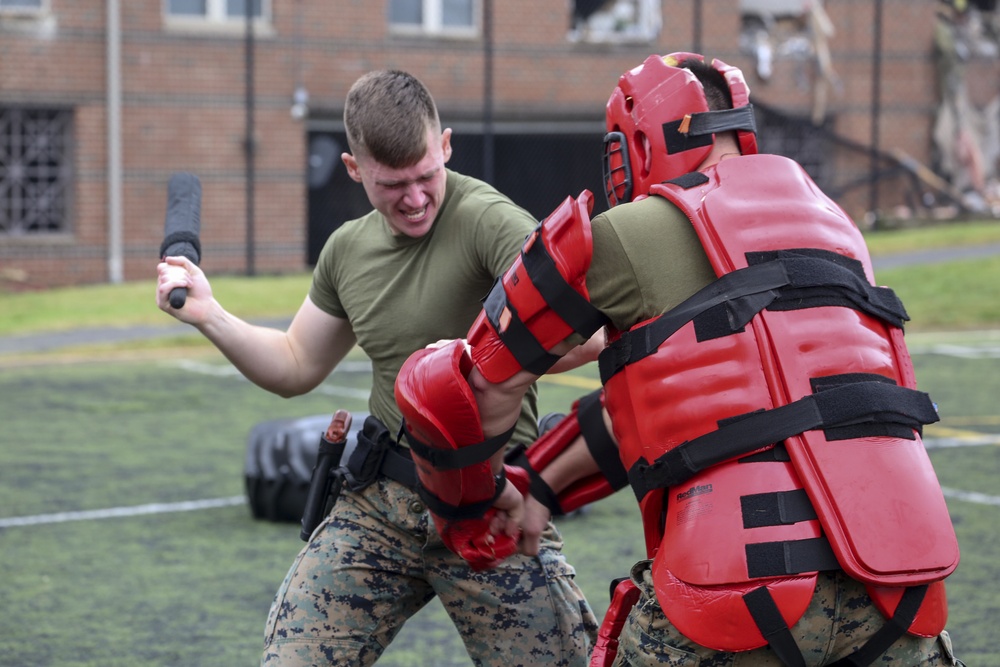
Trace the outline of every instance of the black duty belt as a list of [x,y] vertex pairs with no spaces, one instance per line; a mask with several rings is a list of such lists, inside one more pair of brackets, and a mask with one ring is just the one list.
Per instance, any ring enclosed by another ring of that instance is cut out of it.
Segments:
[[416,488],[418,480],[415,465],[409,450],[398,444],[383,423],[374,416],[368,416],[361,431],[357,434],[357,445],[350,453],[345,463],[343,460],[336,473],[343,474],[345,484],[349,489],[357,491],[366,488],[380,476],[384,476],[412,489]]

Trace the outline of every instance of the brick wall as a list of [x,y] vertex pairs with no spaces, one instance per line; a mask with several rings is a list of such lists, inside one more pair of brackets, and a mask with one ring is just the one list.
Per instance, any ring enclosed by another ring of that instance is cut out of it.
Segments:
[[[203,266],[212,273],[246,272],[245,49],[243,28],[214,33],[185,31],[165,24],[159,2],[122,2],[123,271],[126,281],[151,279],[162,234],[167,181],[174,170],[191,170],[201,177]],[[413,72],[432,88],[444,119],[477,118],[483,106],[483,45],[480,39],[432,39],[392,35],[386,20],[386,1],[350,0],[333,5],[326,0],[273,0],[272,26],[255,34],[255,96],[254,269],[260,273],[305,271],[307,129],[311,124],[337,123],[348,86],[362,73],[377,67],[399,67]],[[689,0],[662,0],[663,28],[655,43],[601,45],[568,42],[569,2],[494,1],[495,116],[506,120],[603,120],[603,106],[620,73],[654,52],[689,50],[698,42],[704,52],[745,68],[755,99],[807,117],[813,106],[811,66],[795,60],[779,61],[769,82],[755,78],[753,59],[739,50],[739,0],[702,0],[699,35],[695,35],[695,4]],[[0,18],[0,88],[3,104],[62,105],[74,109],[74,184],[68,234],[43,237],[0,238],[0,270],[26,276],[25,287],[102,282],[108,279],[108,233],[105,3],[100,0],[51,0],[52,18],[36,27]],[[902,147],[921,162],[929,159],[931,126],[937,98],[931,49],[935,0],[884,0],[880,148]],[[870,0],[827,0],[826,7],[837,32],[829,44],[841,87],[830,93],[827,106],[835,133],[865,146],[871,143],[873,4]],[[839,150],[833,157],[838,180],[863,179],[870,165],[868,156]],[[300,83],[310,91],[310,119],[304,123],[290,118],[291,94]],[[866,187],[846,192],[840,202],[854,217],[864,215],[871,194]],[[899,182],[887,181],[878,188],[879,202],[886,206],[901,197]],[[995,62],[985,67],[997,81]]]

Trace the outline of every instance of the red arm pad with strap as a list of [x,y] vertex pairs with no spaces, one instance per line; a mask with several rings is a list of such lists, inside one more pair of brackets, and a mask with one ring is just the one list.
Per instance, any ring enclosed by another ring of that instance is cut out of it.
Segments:
[[[506,458],[507,464],[527,469],[530,479],[530,493],[550,510],[553,515],[561,515],[608,496],[628,484],[627,473],[620,460],[616,443],[606,428],[603,417],[603,390],[599,389],[575,401],[570,413],[548,430],[527,449],[520,447],[512,449]],[[582,434],[590,453],[598,464],[600,471],[575,481],[556,495],[539,474],[576,440]]]
[[518,258],[507,272],[497,281],[484,301],[484,309],[467,334],[477,368],[492,384],[502,382],[523,369],[542,376],[558,359],[547,351],[574,332],[588,338],[607,322],[605,316],[590,304],[585,280],[592,256],[592,240],[589,216],[594,196],[585,189],[577,199],[568,198],[529,235]]
[[[517,537],[491,534],[489,526],[495,512],[492,506],[503,487],[497,484],[488,458],[509,440],[510,433],[488,441],[484,439],[478,407],[466,378],[473,366],[464,341],[456,340],[442,347],[419,350],[410,356],[400,370],[395,385],[395,397],[404,418],[404,429],[410,444],[420,483],[418,491],[434,518],[436,528],[448,548],[465,559],[473,569],[483,569],[494,566],[517,550]],[[510,478],[522,492],[527,489],[527,478],[522,471],[511,470]]]

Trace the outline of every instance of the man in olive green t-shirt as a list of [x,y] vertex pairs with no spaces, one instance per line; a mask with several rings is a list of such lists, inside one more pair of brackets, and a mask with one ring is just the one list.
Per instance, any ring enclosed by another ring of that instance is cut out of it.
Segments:
[[[304,394],[320,384],[356,343],[374,364],[372,390],[365,433],[389,447],[396,460],[406,460],[406,450],[385,435],[397,433],[401,418],[392,393],[396,374],[410,353],[436,341],[464,336],[481,308],[480,300],[515,256],[537,221],[489,185],[448,170],[451,130],[442,131],[433,99],[420,81],[402,71],[376,71],[359,78],[347,96],[344,117],[350,151],[341,156],[351,178],[362,184],[375,210],[333,232],[320,256],[309,293],[286,332],[251,325],[226,311],[214,298],[204,272],[184,258],[167,257],[158,267],[157,306],[180,320],[196,326],[249,380],[283,397]],[[403,476],[387,474],[383,465],[364,488],[345,489],[327,519],[317,527],[289,571],[276,596],[267,621],[262,665],[369,665],[375,662],[410,617],[436,596],[440,597],[476,665],[585,665],[596,634],[596,618],[574,580],[575,573],[561,552],[561,538],[550,523],[536,556],[518,555],[496,569],[476,573],[443,545],[420,498]],[[523,402],[514,442],[529,443],[536,437],[535,392],[531,390]],[[177,311],[166,298],[176,286],[189,289],[186,305]]]

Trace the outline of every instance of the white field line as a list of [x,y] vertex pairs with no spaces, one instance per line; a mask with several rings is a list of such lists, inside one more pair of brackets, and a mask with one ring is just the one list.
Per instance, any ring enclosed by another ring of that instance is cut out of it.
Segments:
[[12,527],[29,526],[67,522],[129,517],[211,509],[246,504],[245,496],[232,496],[232,497],[168,503],[157,503],[135,506],[44,514],[18,517],[0,518],[0,529]]
[[1000,435],[982,434],[976,434],[972,435],[964,435],[957,437],[948,437],[926,438],[923,442],[926,449],[942,449],[973,446],[1000,445]]
[[946,487],[942,487],[942,492],[945,497],[968,502],[987,505],[1000,506],[1000,496],[991,496],[986,494],[975,492],[970,492]]
[[[18,517],[0,518],[0,529],[80,521],[107,519],[203,510],[242,505],[247,501],[243,495],[232,497],[170,503],[157,503],[135,506],[45,514]],[[943,495],[947,498],[984,505],[1000,506],[1000,496],[993,496],[981,493],[942,487]]]
[[991,359],[1000,358],[1000,345],[972,346],[951,344],[941,343],[943,344],[917,345],[909,348],[910,355],[926,354],[971,359]]
[[[234,367],[230,365],[221,365],[181,359],[170,364],[190,372],[218,377],[233,377],[238,379],[245,380],[244,376]],[[326,395],[352,398],[367,401],[370,391],[341,387],[325,383],[312,390],[313,392]],[[366,362],[347,362],[339,365],[336,372],[371,372],[371,365]]]

